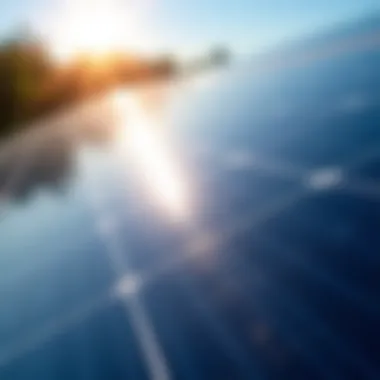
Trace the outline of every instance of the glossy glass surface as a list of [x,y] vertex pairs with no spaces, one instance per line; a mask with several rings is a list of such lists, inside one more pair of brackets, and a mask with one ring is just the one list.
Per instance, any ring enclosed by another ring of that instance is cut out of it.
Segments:
[[43,123],[25,135],[4,144],[0,153],[1,206],[0,235],[0,376],[1,380],[42,379],[56,380],[95,379],[378,379],[380,375],[380,275],[380,186],[380,53],[376,43],[372,42],[360,48],[328,50],[292,60],[276,59],[277,65],[239,64],[224,71],[133,91],[121,90]]

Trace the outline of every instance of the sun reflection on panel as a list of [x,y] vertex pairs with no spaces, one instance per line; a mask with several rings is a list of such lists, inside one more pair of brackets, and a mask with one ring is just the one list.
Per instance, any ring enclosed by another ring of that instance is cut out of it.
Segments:
[[119,127],[118,133],[115,144],[118,151],[130,159],[137,168],[139,173],[152,196],[177,220],[188,220],[190,209],[188,187],[182,172],[177,164],[177,160],[170,148],[170,144],[163,131],[155,120],[148,114],[134,97],[126,92],[120,91],[114,94],[112,99],[116,109]]

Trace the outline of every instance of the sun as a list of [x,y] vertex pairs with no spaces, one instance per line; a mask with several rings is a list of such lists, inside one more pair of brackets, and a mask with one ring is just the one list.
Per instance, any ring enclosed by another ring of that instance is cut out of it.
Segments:
[[65,8],[61,10],[55,19],[56,19],[55,25],[48,37],[50,50],[54,58],[59,61],[67,61],[81,54],[92,55],[104,54],[109,52],[120,51],[130,48],[136,48],[141,41],[145,40],[144,31],[135,8],[129,7],[128,9],[122,2],[115,0],[71,0],[65,3]]

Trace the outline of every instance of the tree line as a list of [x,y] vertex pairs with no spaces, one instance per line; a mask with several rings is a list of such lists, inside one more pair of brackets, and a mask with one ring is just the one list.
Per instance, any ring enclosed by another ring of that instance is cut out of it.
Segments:
[[120,53],[115,53],[96,58],[85,56],[78,57],[69,64],[61,65],[52,60],[43,43],[29,36],[20,36],[2,41],[0,45],[0,139],[25,127],[31,122],[84,99],[106,91],[113,87],[123,85],[133,85],[149,80],[170,76],[176,72],[176,65],[171,57],[161,57],[157,59],[145,59],[137,56]]

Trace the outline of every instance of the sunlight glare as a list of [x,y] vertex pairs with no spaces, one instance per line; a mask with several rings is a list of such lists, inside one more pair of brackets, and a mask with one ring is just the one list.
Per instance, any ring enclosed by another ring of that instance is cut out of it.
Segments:
[[144,34],[140,24],[136,9],[121,3],[116,0],[69,0],[66,4],[66,8],[62,10],[49,37],[50,41],[50,49],[54,57],[59,61],[68,61],[77,55],[84,54],[92,55],[101,54],[117,51],[132,47],[145,39]]
[[147,115],[136,100],[125,92],[121,91],[114,94],[114,102],[117,108],[117,113],[120,118],[120,133],[116,142],[121,152],[130,154],[134,163],[138,165],[139,171],[143,177],[154,196],[175,218],[183,220],[187,218],[189,213],[189,207],[187,190],[185,182],[181,175],[182,174],[176,164],[176,158],[170,154],[170,150],[163,132],[159,128]]

